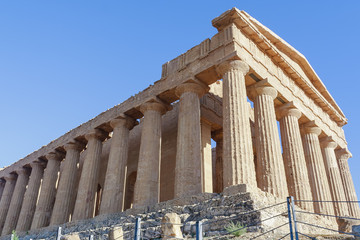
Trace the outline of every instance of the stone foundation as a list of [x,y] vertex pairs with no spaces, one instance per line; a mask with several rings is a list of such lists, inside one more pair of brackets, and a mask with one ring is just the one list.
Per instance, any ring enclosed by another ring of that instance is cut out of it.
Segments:
[[[79,235],[81,239],[87,239],[92,234],[98,239],[108,239],[109,232],[114,227],[121,226],[125,235],[123,239],[131,239],[135,236],[133,232],[136,218],[141,218],[142,233],[144,238],[156,238],[161,236],[161,220],[166,213],[175,213],[179,215],[182,223],[181,229],[185,237],[191,238],[195,236],[196,232],[196,221],[203,221],[203,226],[204,236],[208,237],[222,235],[226,235],[225,226],[231,222],[239,222],[243,225],[254,225],[247,228],[248,236],[255,236],[270,230],[275,227],[288,222],[286,199],[280,199],[272,195],[253,188],[249,189],[247,185],[242,184],[226,188],[223,193],[219,194],[213,193],[204,193],[189,197],[184,197],[164,202],[143,208],[134,208],[126,210],[125,212],[98,216],[92,219],[72,222],[61,225],[63,235]],[[17,233],[21,240],[38,239],[55,239],[58,226],[53,226],[27,232]],[[336,222],[314,215],[297,215],[299,221],[310,223],[333,229],[337,229]],[[321,230],[302,225],[298,225],[300,232],[307,234],[331,234],[331,232]],[[264,236],[283,236],[289,232],[289,226],[286,225]],[[277,215],[281,215],[277,217],[259,224],[256,223]],[[9,236],[0,238],[2,240],[8,239]],[[276,204],[280,204],[274,207],[268,207]],[[249,214],[243,214],[249,212]]]

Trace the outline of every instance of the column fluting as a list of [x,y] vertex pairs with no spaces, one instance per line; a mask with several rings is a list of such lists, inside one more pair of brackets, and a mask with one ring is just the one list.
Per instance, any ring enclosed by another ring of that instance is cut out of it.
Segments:
[[252,140],[250,124],[250,117],[247,99],[245,80],[245,76],[249,70],[249,66],[241,60],[234,60],[220,64],[217,69],[218,73],[222,76],[223,82],[223,137],[223,186],[226,187],[238,184],[247,184],[256,187],[256,179],[253,150],[252,145]]
[[108,135],[107,133],[99,129],[94,129],[84,136],[88,140],[86,154],[80,178],[78,189],[72,221],[73,221],[91,218],[94,216],[95,204],[95,198],[96,194],[99,175],[99,170],[102,151],[102,143]]
[[31,229],[36,229],[44,227],[49,225],[56,193],[56,183],[58,179],[58,173],[60,169],[60,163],[64,156],[58,152],[52,152],[46,155],[46,157],[48,160],[44,173],[43,180],[41,186],[40,194],[37,206],[35,212],[33,220],[31,225]]
[[349,167],[348,163],[348,159],[352,156],[350,152],[345,148],[336,151],[336,154],[339,166],[340,174],[342,179],[342,183],[343,183],[346,200],[347,201],[353,201],[348,203],[349,212],[350,216],[358,218],[360,217],[360,214],[359,203],[354,201],[358,201],[351,173]]
[[2,196],[4,188],[5,188],[5,180],[0,179],[0,201],[1,201]]
[[142,123],[142,129],[138,163],[134,194],[134,207],[144,207],[158,203],[159,199],[159,186],[160,170],[161,148],[161,119],[166,110],[165,104],[158,102],[148,102],[141,105],[140,110],[144,116]]
[[[319,139],[318,137],[322,130],[311,122],[302,126],[302,130],[303,138],[303,143],[305,158],[307,165],[310,182],[312,193],[312,199],[315,201],[331,201],[332,199],[328,180],[321,151]],[[334,208],[332,202],[314,202],[314,211],[317,213],[323,213],[327,214],[334,215]]]
[[320,139],[324,163],[326,170],[330,188],[330,191],[332,196],[335,213],[338,216],[349,216],[348,205],[337,201],[346,201],[343,184],[341,178],[337,161],[335,154],[335,149],[338,144],[328,137],[324,138]]
[[215,172],[214,191],[216,193],[220,193],[222,192],[224,187],[223,182],[223,131],[216,133],[213,137],[216,142],[215,157],[216,157],[215,162]]
[[22,168],[16,171],[18,175],[14,190],[9,207],[8,213],[6,219],[2,232],[2,236],[10,234],[16,227],[21,209],[25,193],[29,178],[29,170],[24,168]]
[[274,104],[274,100],[277,95],[277,90],[270,86],[266,85],[266,82],[262,81],[255,84],[251,90],[251,94],[254,95],[254,106],[255,128],[256,143],[257,167],[256,171],[257,177],[258,187],[264,191],[268,192],[276,196],[284,198],[288,196],[288,191],[284,166],[281,151],[280,141],[276,118]]
[[206,120],[205,119],[201,119],[201,145],[202,152],[201,150],[202,159],[201,163],[202,187],[202,192],[206,192],[211,193],[213,192],[213,183],[212,158],[211,137],[211,127],[210,123]]
[[[308,200],[312,200],[312,196],[309,179],[302,142],[300,130],[298,120],[301,116],[301,112],[297,109],[291,106],[287,106],[284,108],[279,109],[278,113],[280,117],[280,128],[282,144],[284,165],[286,174],[289,193],[289,195],[293,196],[297,199]],[[313,211],[313,204],[310,202],[297,202],[296,204],[306,210]]]
[[179,105],[178,123],[177,144],[175,176],[175,197],[191,196],[192,195],[202,193],[201,163],[202,159],[201,146],[200,104],[200,98],[206,91],[206,85],[205,87],[197,83],[185,83],[180,85],[176,89],[176,95],[180,98]]
[[0,203],[0,233],[2,232],[5,222],[8,211],[15,186],[17,177],[15,174],[10,174],[10,175],[3,178],[6,180],[5,187],[3,191],[2,197]]
[[111,139],[111,143],[109,157],[106,174],[101,204],[100,209],[100,214],[108,214],[122,211],[123,209],[124,188],[125,180],[125,174],[128,157],[129,135],[130,130],[133,128],[136,122],[134,119],[125,116],[118,119],[111,120],[110,124],[113,129],[113,134]]
[[85,148],[84,144],[74,141],[76,142],[70,142],[65,145],[64,148],[66,150],[66,154],[65,158],[63,162],[63,168],[59,182],[54,206],[50,222],[50,225],[56,225],[68,222],[71,213],[74,194],[76,194],[75,191],[77,180],[78,168],[78,164],[80,156],[80,152]]
[[34,216],[36,205],[38,198],[41,181],[43,175],[44,169],[43,164],[39,162],[34,162],[30,164],[30,165],[32,169],[31,172],[27,189],[25,193],[23,204],[20,213],[18,222],[16,226],[16,231],[26,231],[30,229],[32,221]]

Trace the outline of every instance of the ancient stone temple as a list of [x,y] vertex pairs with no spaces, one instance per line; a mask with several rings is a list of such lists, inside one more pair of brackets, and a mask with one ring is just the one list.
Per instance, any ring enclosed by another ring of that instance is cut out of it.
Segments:
[[[161,78],[143,91],[72,130],[38,150],[0,171],[0,235],[7,235],[14,229],[20,232],[94,217],[98,215],[124,211],[129,208],[144,207],[176,198],[207,192],[222,192],[224,188],[239,184],[246,184],[249,190],[258,188],[284,200],[290,195],[299,200],[357,201],[353,182],[347,161],[351,157],[342,127],[347,123],[347,119],[326,88],[304,56],[274,33],[245,12],[234,8],[211,21],[218,33],[162,66]],[[342,204],[329,202],[299,202],[298,206],[308,211],[346,216],[360,217],[359,207],[357,203]]]

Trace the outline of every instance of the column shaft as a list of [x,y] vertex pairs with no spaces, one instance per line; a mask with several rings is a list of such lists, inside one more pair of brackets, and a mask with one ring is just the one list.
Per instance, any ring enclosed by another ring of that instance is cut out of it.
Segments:
[[247,99],[245,80],[245,76],[249,69],[246,63],[239,60],[234,60],[234,61],[223,63],[218,67],[218,71],[223,79],[223,136],[223,176],[224,178],[223,183],[224,187],[244,183],[252,186],[256,186],[256,180],[254,158],[250,125],[250,117]]
[[[289,195],[294,196],[295,199],[312,200],[312,197],[309,179],[301,137],[299,125],[298,120],[301,116],[301,112],[294,108],[281,109],[279,114],[281,115],[280,124],[280,128],[283,152],[283,157],[289,193]],[[310,202],[297,202],[297,204],[304,209],[311,211],[313,211],[313,204]]]
[[45,169],[39,198],[36,208],[34,216],[31,227],[31,229],[36,229],[44,227],[49,225],[54,202],[56,194],[56,183],[58,179],[58,173],[60,169],[60,162],[62,159],[62,155],[57,153],[51,153],[46,156],[48,160],[47,165]]
[[348,159],[352,156],[351,155],[347,150],[348,149],[343,149],[336,151],[337,158],[339,166],[340,174],[342,179],[342,183],[343,183],[346,200],[347,201],[352,201],[348,203],[349,212],[350,216],[358,218],[360,217],[360,214],[359,203],[354,201],[358,201],[358,200],[354,186],[353,180],[351,174],[348,163]]
[[16,182],[16,175],[11,174],[10,176],[6,177],[5,178],[6,182],[5,185],[0,203],[0,233],[2,232],[6,219],[11,200],[14,190]]
[[223,182],[223,135],[221,131],[221,134],[216,134],[214,137],[214,138],[216,142],[215,157],[216,157],[215,162],[215,175],[214,188],[214,192],[219,193],[221,193],[222,192],[224,187]]
[[113,134],[111,140],[111,144],[108,163],[107,167],[106,176],[101,204],[100,209],[100,214],[107,214],[112,213],[119,212],[123,210],[123,205],[125,177],[125,173],[127,162],[128,156],[129,134],[130,129],[134,126],[135,120],[130,118],[126,117],[121,119],[115,119],[109,123],[113,128]]
[[5,181],[2,181],[0,178],[0,201],[1,201],[2,196],[4,188],[5,188]]
[[77,180],[78,166],[77,166],[80,157],[80,153],[84,148],[83,144],[77,143],[69,143],[64,146],[66,152],[66,156],[63,162],[63,170],[59,182],[53,211],[50,222],[50,225],[56,225],[68,222],[71,212],[72,208],[71,204],[73,203],[73,197],[75,193],[76,184]]
[[161,148],[161,116],[165,111],[164,105],[158,102],[149,102],[141,105],[141,111],[144,115],[144,118],[142,122],[142,130],[138,164],[137,178],[136,178],[134,194],[134,207],[144,207],[158,203],[159,199],[159,184],[160,170]]
[[18,220],[22,205],[27,184],[28,184],[29,176],[29,171],[25,169],[17,170],[18,176],[14,190],[6,219],[2,233],[2,236],[10,234],[16,227],[17,222]]
[[18,222],[16,226],[16,231],[26,231],[30,229],[33,218],[35,211],[37,200],[38,200],[39,190],[44,169],[41,163],[37,163],[35,162],[31,164],[32,169],[30,177],[27,190],[26,190],[22,207],[20,213]]
[[[320,128],[312,126],[310,127],[304,126],[303,144],[304,148],[305,157],[307,164],[308,171],[312,193],[313,199],[315,201],[331,201],[332,199],[330,191],[329,184],[323,160],[319,141],[318,136],[321,132]],[[327,214],[334,215],[334,208],[332,203],[324,202],[314,202],[314,211],[317,213],[323,213]]]
[[330,189],[331,194],[334,201],[334,208],[336,216],[348,216],[349,214],[348,207],[346,203],[336,202],[339,201],[346,201],[344,190],[339,170],[334,150],[337,145],[334,141],[329,140],[329,137],[321,140],[322,151],[324,163],[326,170],[329,183]]
[[203,119],[201,122],[201,129],[202,159],[201,165],[202,173],[201,171],[202,177],[202,191],[205,192],[211,193],[213,192],[212,169],[212,158],[211,137],[211,125],[206,122]]
[[201,163],[202,159],[201,147],[200,106],[200,100],[199,98],[205,91],[203,87],[196,83],[186,83],[177,87],[176,94],[180,97],[179,108],[178,123],[177,146],[176,158],[175,177],[175,197],[191,196],[202,192]]
[[282,160],[280,141],[277,125],[274,106],[274,99],[277,95],[277,91],[272,87],[263,85],[263,82],[259,82],[254,87],[252,91],[255,96],[254,105],[255,127],[257,162],[257,171],[258,187],[264,191],[271,193],[279,197],[285,198],[288,194],[287,184],[286,179],[283,158]]
[[106,138],[107,134],[101,130],[95,129],[89,133],[85,136],[88,141],[85,160],[84,161],[79,184],[78,189],[75,205],[74,213],[72,217],[73,221],[91,218],[94,216],[95,206],[95,196],[97,191],[99,171],[102,149],[102,141]]

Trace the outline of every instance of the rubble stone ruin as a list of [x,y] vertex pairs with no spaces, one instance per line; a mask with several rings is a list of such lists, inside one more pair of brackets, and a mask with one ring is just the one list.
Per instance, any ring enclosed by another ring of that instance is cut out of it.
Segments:
[[[347,119],[326,88],[304,56],[274,33],[245,12],[234,8],[212,20],[212,25],[218,30],[217,34],[163,65],[161,79],[143,91],[72,130],[45,146],[0,171],[0,235],[10,234],[13,229],[19,232],[90,218],[98,215],[124,211],[130,208],[138,208],[181,197],[207,192],[222,192],[225,187],[244,183],[250,191],[257,188],[284,200],[290,195],[303,200],[358,201],[347,161],[351,157],[342,127],[347,123]],[[358,203],[308,202],[298,202],[298,207],[308,211],[333,215],[360,217]],[[212,152],[211,140],[217,144]],[[278,129],[279,122],[281,138]]]

